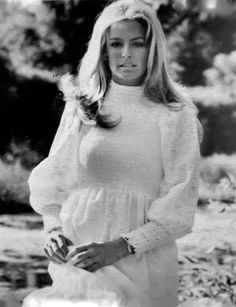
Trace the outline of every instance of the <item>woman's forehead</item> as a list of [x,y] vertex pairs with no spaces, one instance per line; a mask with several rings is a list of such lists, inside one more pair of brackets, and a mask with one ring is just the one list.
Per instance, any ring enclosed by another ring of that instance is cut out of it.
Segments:
[[122,38],[120,39],[127,38],[145,38],[145,31],[142,25],[136,20],[124,20],[113,23],[108,30],[108,37],[109,39]]

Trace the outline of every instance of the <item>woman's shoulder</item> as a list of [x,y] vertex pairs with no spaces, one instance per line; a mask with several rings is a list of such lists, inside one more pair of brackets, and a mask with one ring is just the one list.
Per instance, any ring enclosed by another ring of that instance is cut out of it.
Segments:
[[194,103],[190,101],[184,101],[179,109],[176,109],[163,104],[159,107],[160,109],[159,126],[162,133],[170,135],[174,135],[178,134],[187,136],[189,135],[193,135],[195,130],[197,131],[199,142],[201,143],[203,139],[203,128],[198,118],[198,110]]
[[175,90],[177,94],[176,99],[178,96],[178,102],[176,102],[170,101],[167,106],[167,104],[162,104],[162,115],[164,116],[177,117],[188,116],[193,117],[197,116],[198,112],[198,110],[195,104],[194,103],[190,93],[187,87],[184,85],[180,83],[175,82],[174,85]]
[[184,100],[184,101],[177,103],[163,104],[165,103],[159,104],[159,111],[161,119],[162,119],[168,122],[168,121],[175,120],[183,120],[184,118],[193,119],[197,117],[198,111],[197,107],[196,106],[193,102],[188,100]]

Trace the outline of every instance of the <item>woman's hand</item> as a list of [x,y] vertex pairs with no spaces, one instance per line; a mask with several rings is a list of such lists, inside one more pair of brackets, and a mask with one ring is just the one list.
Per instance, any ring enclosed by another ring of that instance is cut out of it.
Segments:
[[92,243],[80,246],[76,246],[71,249],[67,256],[74,266],[88,271],[93,272],[99,269],[104,266],[112,264],[123,257],[127,256],[129,253],[127,247],[127,243],[121,238],[112,241],[101,243]]
[[64,236],[62,230],[55,228],[57,229],[53,229],[47,233],[45,243],[43,248],[45,253],[49,260],[50,260],[55,263],[60,264],[65,263],[68,261],[67,254],[69,250],[68,251],[68,246],[73,244],[69,239]]

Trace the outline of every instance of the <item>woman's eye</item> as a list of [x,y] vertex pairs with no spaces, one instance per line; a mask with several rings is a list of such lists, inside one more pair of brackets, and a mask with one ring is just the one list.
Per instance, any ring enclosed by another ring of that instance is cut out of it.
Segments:
[[145,45],[145,43],[143,42],[135,42],[132,44],[136,47],[144,47]]
[[114,48],[121,47],[121,43],[119,42],[113,42],[109,44],[111,45],[110,46]]

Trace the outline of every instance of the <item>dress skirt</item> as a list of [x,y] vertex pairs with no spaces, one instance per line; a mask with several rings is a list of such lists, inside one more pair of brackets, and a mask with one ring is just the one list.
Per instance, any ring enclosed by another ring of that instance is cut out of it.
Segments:
[[[83,303],[93,303],[97,306],[138,307],[176,307],[178,303],[178,273],[177,250],[175,241],[171,241],[139,256],[133,255],[126,256],[113,264],[104,267],[92,273],[74,266],[69,262],[62,264],[49,263],[48,270],[53,282],[51,286],[34,291],[24,299],[23,307],[48,307],[63,301],[63,306],[79,306],[83,306]],[[122,234],[133,230],[147,222],[146,214],[148,207],[153,200],[150,196],[136,190],[122,186],[116,187],[102,186],[98,187],[88,187],[79,189],[70,195],[62,207],[60,214],[64,234],[76,245],[85,244],[92,242],[103,242],[116,239]]]

